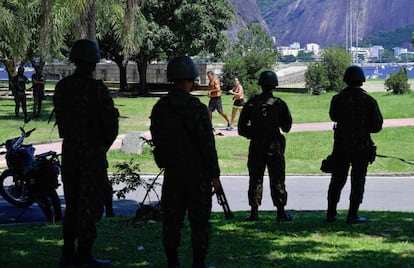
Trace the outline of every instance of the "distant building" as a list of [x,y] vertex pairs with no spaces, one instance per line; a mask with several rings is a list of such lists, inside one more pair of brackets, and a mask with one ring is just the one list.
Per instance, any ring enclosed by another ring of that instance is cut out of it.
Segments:
[[395,57],[399,57],[402,54],[406,54],[408,53],[408,49],[407,48],[395,47],[393,49],[393,53]]
[[305,48],[305,52],[313,52],[314,55],[319,55],[320,51],[320,46],[318,44],[314,43],[309,43],[307,44],[306,44]]
[[382,46],[371,46],[370,49],[370,57],[373,58],[380,59],[384,53],[384,47]]
[[295,48],[291,48],[290,46],[281,46],[283,47],[278,47],[278,50],[282,57],[283,56],[287,56],[292,55],[296,57],[297,57],[298,54],[300,50]]
[[295,42],[291,44],[290,47],[291,49],[295,49],[299,50],[300,48],[300,43],[299,42]]

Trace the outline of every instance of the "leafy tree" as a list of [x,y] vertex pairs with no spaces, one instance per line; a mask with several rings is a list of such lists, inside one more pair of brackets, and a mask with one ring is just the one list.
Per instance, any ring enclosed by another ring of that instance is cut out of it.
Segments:
[[30,32],[29,42],[29,46],[26,52],[27,59],[34,65],[44,65],[46,61],[49,61],[55,58],[63,58],[62,50],[66,45],[65,41],[70,28],[70,20],[67,15],[68,11],[65,1],[39,0],[34,0],[25,6],[26,22]]
[[280,59],[281,62],[288,63],[296,62],[297,60],[297,58],[293,55],[284,55],[286,56],[282,56]]
[[315,60],[315,56],[313,52],[306,52],[301,50],[300,52],[299,50],[297,57],[298,61],[303,62],[310,62]]
[[246,27],[241,29],[238,33],[236,42],[232,44],[224,58],[223,74],[224,73],[222,81],[227,89],[233,86],[234,77],[238,77],[243,84],[245,89],[245,93],[248,97],[259,91],[259,88],[257,82],[260,72],[266,69],[273,69],[274,66],[279,55],[270,38],[263,30],[259,24],[249,23]]
[[133,59],[137,64],[140,76],[140,86],[139,91],[140,95],[145,95],[149,92],[146,83],[146,74],[147,66],[151,60],[164,58],[162,57],[170,58],[177,55],[185,55],[193,56],[202,53],[212,53],[216,56],[220,56],[225,47],[227,40],[223,32],[229,27],[231,22],[234,17],[234,11],[231,3],[227,0],[191,0],[187,1],[147,0],[143,8],[142,12],[148,24],[148,31],[143,42],[143,46],[139,52],[134,55]]
[[118,66],[120,75],[119,78],[121,90],[128,90],[127,75],[127,65],[132,55],[140,51],[146,32],[146,22],[136,1],[106,1],[106,3],[100,3],[97,7],[97,14],[99,30],[97,33],[97,37],[100,47],[102,56],[115,62]]
[[408,83],[408,77],[407,72],[405,68],[401,68],[397,73],[393,74],[388,78],[385,81],[385,85],[387,89],[387,91],[391,91],[395,94],[401,94],[406,93],[410,91],[410,86]]
[[324,50],[322,57],[321,63],[326,71],[329,84],[325,91],[339,91],[345,87],[345,83],[343,81],[343,75],[347,67],[349,67],[352,63],[351,56],[347,53],[345,49],[339,48],[335,48],[331,47]]
[[305,74],[306,87],[308,91],[314,94],[318,94],[325,91],[339,91],[345,87],[345,83],[342,81],[344,73],[347,67],[351,65],[351,57],[344,49],[338,48],[328,48],[324,50],[322,55],[322,59],[320,63],[310,64]]
[[413,62],[414,60],[414,55],[413,55],[409,53],[402,53],[399,58],[398,62],[402,63]]
[[13,0],[15,1],[0,1],[0,8],[1,25],[0,30],[0,60],[5,66],[5,70],[7,71],[9,80],[16,74],[16,65],[24,63],[26,58],[26,52],[29,45],[29,39],[30,33],[25,20],[25,6],[19,1]]
[[410,38],[414,30],[414,24],[410,24],[390,31],[378,31],[371,34],[363,40],[360,44],[362,46],[368,46],[371,44],[382,44],[386,50],[391,50],[395,47],[398,47],[407,42]]
[[322,63],[316,62],[317,63],[313,63],[309,64],[307,71],[305,73],[305,85],[308,90],[311,94],[318,95],[323,92],[328,88],[330,83],[329,84],[328,76],[327,72]]

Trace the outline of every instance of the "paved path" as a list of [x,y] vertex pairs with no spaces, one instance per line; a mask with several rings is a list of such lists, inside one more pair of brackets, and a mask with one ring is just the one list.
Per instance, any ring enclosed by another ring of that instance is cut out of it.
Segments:
[[[317,123],[305,123],[293,124],[292,127],[291,132],[312,131],[317,131],[332,130],[333,126],[333,122],[321,122]],[[410,126],[414,126],[414,118],[406,118],[404,119],[390,119],[384,120],[383,128],[389,127]],[[52,150],[61,153],[61,142],[54,142],[52,143],[38,144],[34,145],[36,149],[36,153],[38,154]],[[237,136],[238,134],[236,129],[232,131],[228,131],[223,128],[218,128],[216,132],[217,137]],[[117,149],[121,148],[122,142],[124,135],[120,135],[116,140],[110,149]],[[6,163],[4,157],[4,155],[0,155],[0,170],[6,167]],[[147,137],[149,134],[147,132]]]
[[[414,188],[414,177],[390,177],[384,176],[378,177],[368,176],[366,183],[364,201],[359,210],[378,211],[397,211],[414,212],[414,195],[411,193]],[[326,198],[329,182],[329,176],[288,176],[286,180],[286,185],[288,193],[288,201],[286,210],[307,211],[315,211],[326,210],[327,203]],[[247,195],[248,183],[248,176],[222,176],[221,179],[230,207],[232,211],[249,211]],[[14,207],[6,202],[0,196],[0,224],[11,224],[32,222],[45,222],[45,219],[37,205],[30,206],[27,210]],[[120,200],[114,199],[114,210],[117,215],[133,216],[138,206],[138,202],[142,201],[146,191],[141,190],[128,194],[125,200]],[[264,188],[262,205],[260,207],[260,211],[275,210],[270,197],[269,184],[268,176],[264,181]],[[350,185],[349,179],[342,192],[341,200],[338,205],[338,210],[344,210],[348,209],[349,201]],[[213,211],[217,211],[222,212],[222,208],[218,204],[217,199],[213,196]],[[64,203],[62,186],[58,190],[64,210]],[[153,194],[149,196],[153,202],[157,198]],[[161,176],[159,182],[163,182]]]
[[[383,176],[379,177],[367,177],[366,191],[361,210],[393,211],[414,211],[414,196],[411,192],[414,188],[414,177],[400,177]],[[287,176],[286,184],[289,195],[287,207],[288,210],[326,210],[326,197],[329,181],[329,176]],[[221,176],[222,181],[231,209],[235,211],[244,211],[249,210],[247,198],[248,176]],[[36,205],[24,210],[11,206],[0,197],[0,224],[11,224],[29,222],[43,222],[46,220]],[[134,215],[138,204],[146,193],[141,190],[128,195],[125,200],[114,200],[114,207],[117,215]],[[332,130],[332,122],[314,123],[294,124],[291,132],[306,131]],[[384,121],[384,127],[409,126],[414,126],[414,118],[406,119],[390,119]],[[268,178],[264,182],[263,203],[260,210],[274,210],[270,197]],[[61,152],[61,142],[35,145],[37,154],[51,150]],[[337,209],[347,209],[350,186],[348,182],[343,191],[341,200]],[[223,133],[219,137],[236,136],[238,131],[227,131],[219,128],[216,133]],[[113,144],[112,149],[119,149],[122,144],[122,134]],[[214,199],[213,206],[213,211],[223,211]],[[5,167],[4,155],[0,160],[0,169]],[[58,190],[64,207],[63,191],[60,187]]]

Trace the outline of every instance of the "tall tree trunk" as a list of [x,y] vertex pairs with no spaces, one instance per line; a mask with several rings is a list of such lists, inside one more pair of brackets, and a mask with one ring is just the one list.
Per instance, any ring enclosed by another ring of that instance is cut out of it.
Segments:
[[8,77],[9,90],[11,90],[11,82],[12,78],[16,75],[16,65],[14,61],[10,60],[5,60],[3,62],[5,66],[5,70],[7,71]]
[[120,90],[127,91],[129,90],[127,80],[127,65],[122,63],[122,61],[120,62],[116,62],[117,65],[119,69],[119,83],[120,81],[119,88]]
[[91,40],[96,40],[96,7],[95,0],[91,0],[89,9],[87,13],[87,32],[88,38],[93,39]]
[[148,95],[149,91],[146,77],[148,64],[146,60],[142,60],[144,61],[138,61],[136,62],[138,71],[139,73],[139,87],[137,88],[139,96],[144,96]]

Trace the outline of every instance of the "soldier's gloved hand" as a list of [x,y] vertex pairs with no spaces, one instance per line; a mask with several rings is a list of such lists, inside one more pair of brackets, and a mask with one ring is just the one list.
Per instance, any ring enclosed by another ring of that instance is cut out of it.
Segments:
[[218,192],[221,188],[221,184],[219,178],[220,177],[216,177],[212,179],[212,183],[214,190],[214,192]]

